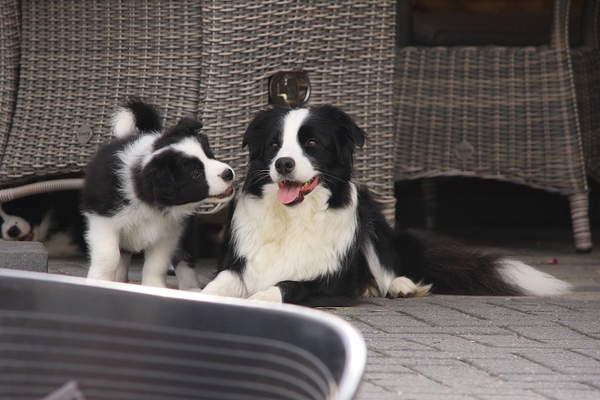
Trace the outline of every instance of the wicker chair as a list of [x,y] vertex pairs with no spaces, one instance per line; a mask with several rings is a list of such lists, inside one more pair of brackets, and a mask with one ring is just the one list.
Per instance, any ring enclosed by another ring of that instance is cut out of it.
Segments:
[[571,54],[581,128],[586,170],[589,177],[600,182],[600,28],[599,24],[600,18],[600,0],[585,0],[582,12],[582,45],[572,49]]
[[553,10],[553,19],[550,46],[534,47],[465,46],[447,47],[401,47],[398,52],[396,85],[397,117],[395,180],[452,176],[462,176],[494,179],[508,181],[563,194],[569,198],[575,245],[578,251],[592,250],[588,213],[588,195],[577,100],[575,95],[572,65],[568,42],[569,0],[555,0]]
[[228,1],[208,2],[203,9],[203,47],[200,114],[215,145],[222,150],[215,152],[222,157],[225,153],[233,157],[225,160],[236,166],[245,165],[246,153],[240,151],[240,136],[256,111],[268,105],[268,79],[279,71],[302,70],[308,75],[312,86],[309,104],[332,103],[345,109],[368,134],[370,139],[365,148],[356,153],[355,166],[358,178],[368,184],[390,220],[394,219],[393,170],[393,93],[392,89],[395,47],[395,0],[366,0],[304,1],[299,0],[290,2],[267,1],[263,2]]
[[19,6],[18,1],[6,1],[0,2],[0,113],[0,156],[4,151],[10,130],[14,113],[17,94],[20,53],[20,23]]
[[[53,179],[68,176],[80,178],[89,159],[101,144],[111,139],[110,118],[114,108],[128,96],[138,95],[158,104],[172,122],[183,114],[196,114],[199,94],[201,46],[201,8],[197,1],[163,1],[135,3],[43,1],[24,0],[19,2],[2,2],[4,8],[9,3],[14,3],[21,14],[9,16],[21,21],[19,71],[16,104],[10,130],[2,132],[6,138],[0,166],[0,187],[11,187],[0,192],[0,202],[42,191],[81,188],[82,179]],[[2,30],[12,27],[3,21]]]
[[[333,103],[345,109],[369,133],[370,141],[356,156],[357,175],[370,185],[391,220],[394,214],[393,177],[393,82],[395,47],[395,0],[321,0],[281,2],[219,1],[120,1],[74,2],[51,0],[22,0],[20,20],[17,1],[2,2],[2,63],[14,63],[19,59],[5,54],[12,46],[10,41],[19,31],[16,23],[21,20],[20,77],[6,76],[14,86],[1,88],[0,133],[5,140],[0,167],[0,188],[34,183],[30,191],[0,190],[0,202],[39,190],[80,187],[81,179],[56,182],[48,179],[73,174],[79,179],[96,147],[112,138],[109,129],[111,111],[128,96],[138,95],[156,103],[171,121],[185,114],[197,114],[203,122],[215,154],[242,175],[248,157],[241,147],[241,136],[255,112],[269,105],[268,79],[279,71],[302,70],[312,83],[309,104]],[[12,118],[11,109],[16,94],[16,107]],[[39,188],[40,180],[53,186]]]

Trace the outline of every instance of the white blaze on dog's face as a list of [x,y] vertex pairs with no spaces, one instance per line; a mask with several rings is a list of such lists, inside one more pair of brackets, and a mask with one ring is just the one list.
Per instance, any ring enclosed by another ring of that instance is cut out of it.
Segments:
[[[184,156],[198,160],[203,169],[204,177],[208,186],[208,194],[207,201],[215,202],[224,201],[229,201],[233,194],[233,190],[231,184],[235,176],[233,170],[226,164],[215,159],[207,145],[196,139],[198,138],[187,138],[172,146],[173,150],[179,151]],[[203,171],[194,171],[193,174],[199,174]]]
[[352,199],[348,183],[352,177],[353,156],[355,147],[362,147],[365,140],[365,134],[348,115],[336,107],[325,105],[313,108],[292,110],[275,107],[259,112],[251,122],[244,135],[243,146],[248,147],[250,157],[243,192],[251,196],[262,197],[266,195],[275,196],[278,203],[287,206],[295,206],[303,203],[304,199],[310,197],[321,198],[313,205],[320,204],[324,200],[331,209],[347,206]]
[[8,215],[0,210],[0,215],[3,221],[1,227],[1,231],[2,239],[14,241],[19,240],[33,240],[33,233],[30,225],[27,221],[20,217],[12,215]]
[[311,162],[306,156],[298,140],[298,134],[304,121],[308,116],[309,112],[308,109],[291,110],[286,116],[284,120],[280,148],[273,160],[270,166],[269,173],[271,178],[278,186],[277,196],[279,201],[283,204],[292,204],[296,202],[301,201],[303,197],[311,192],[319,184],[319,178],[318,173]]

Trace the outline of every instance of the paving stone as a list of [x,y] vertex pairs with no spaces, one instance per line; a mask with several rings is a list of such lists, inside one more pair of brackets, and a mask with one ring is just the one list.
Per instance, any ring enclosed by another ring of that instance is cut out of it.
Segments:
[[491,376],[485,372],[460,361],[447,365],[440,366],[430,365],[419,365],[414,367],[414,370],[422,374],[432,380],[451,387],[458,388],[470,387],[471,388],[480,388],[485,387],[489,389],[491,387],[504,386],[506,382],[496,377]]
[[373,373],[388,373],[393,372],[394,374],[413,373],[414,372],[402,364],[400,358],[382,357],[370,357],[369,362],[365,368],[365,372],[367,375]]
[[452,356],[457,354],[488,353],[497,353],[497,350],[468,339],[458,336],[446,334],[423,334],[421,335],[411,335],[409,339],[415,342],[444,352]]
[[562,340],[566,342],[573,340],[584,340],[589,339],[588,337],[571,329],[561,326],[553,326],[549,327],[543,326],[513,326],[509,329],[519,335],[529,339],[544,342],[547,340]]
[[478,390],[475,396],[479,399],[504,399],[519,400],[523,399],[540,400],[551,400],[546,396],[535,392],[535,391],[527,389],[509,388],[503,388],[503,390],[488,390],[482,389]]
[[544,344],[537,341],[521,337],[514,333],[509,332],[509,334],[504,334],[500,335],[496,334],[485,335],[473,334],[461,335],[466,339],[475,341],[475,342],[483,344],[487,346],[501,348],[524,348],[531,347],[535,348],[546,347]]
[[[592,341],[588,340],[589,341],[582,341],[582,343],[575,343],[574,348],[570,348],[571,351],[584,355],[588,356],[600,361],[600,344],[597,340]],[[588,347],[589,344],[592,347]]]
[[550,372],[544,373],[537,372],[533,373],[523,373],[515,369],[510,373],[501,373],[496,376],[500,378],[509,382],[510,382],[516,386],[520,385],[523,382],[532,382],[539,383],[543,384],[547,382],[571,382],[575,380],[572,376],[558,374],[550,370]]
[[520,374],[525,374],[529,375],[536,374],[552,374],[553,370],[515,355],[508,355],[504,358],[475,358],[467,357],[462,360],[492,375],[497,376],[504,374],[511,374],[517,371]]
[[38,272],[48,272],[48,254],[45,248],[40,242],[10,241],[6,241],[0,240],[0,268],[13,269]]
[[356,397],[357,398],[379,399],[384,400],[393,400],[398,399],[397,394],[389,391],[385,389],[370,382],[363,380],[358,390]]
[[546,396],[550,399],[555,400],[599,400],[599,392],[596,390],[584,390],[570,389],[566,388],[564,389],[537,389],[536,392]]
[[519,352],[519,356],[545,366],[555,371],[567,373],[572,373],[575,371],[580,370],[583,372],[588,371],[592,369],[600,371],[600,361],[594,359],[568,350],[556,349],[525,349]]

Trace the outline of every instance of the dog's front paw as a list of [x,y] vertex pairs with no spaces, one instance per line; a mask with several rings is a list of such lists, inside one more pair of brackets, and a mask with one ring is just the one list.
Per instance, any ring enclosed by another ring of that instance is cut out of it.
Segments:
[[243,298],[247,296],[247,292],[243,283],[237,274],[233,273],[228,270],[226,270],[219,273],[215,279],[206,285],[206,287],[200,293],[212,295],[234,297],[241,297]]
[[427,295],[432,285],[424,285],[421,283],[415,283],[407,277],[402,276],[394,279],[390,285],[388,289],[387,295],[392,298],[403,297],[419,297]]
[[282,303],[283,299],[282,298],[281,290],[276,286],[273,286],[267,290],[258,292],[250,297],[249,296],[249,300],[253,300],[258,301],[276,303]]

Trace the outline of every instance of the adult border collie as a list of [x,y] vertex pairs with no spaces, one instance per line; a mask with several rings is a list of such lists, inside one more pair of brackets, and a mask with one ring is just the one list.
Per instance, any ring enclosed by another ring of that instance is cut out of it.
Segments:
[[346,113],[332,106],[290,110],[275,108],[260,112],[250,124],[244,136],[243,145],[249,148],[249,165],[243,188],[236,201],[226,240],[227,250],[218,276],[204,288],[203,293],[314,306],[339,305],[347,304],[361,296],[399,297],[424,295],[428,293],[489,295],[554,295],[570,290],[568,284],[520,262],[499,256],[479,254],[468,250],[453,240],[418,231],[394,231],[385,220],[367,189],[356,184],[352,173],[354,148],[364,146],[365,134]]
[[91,262],[88,278],[126,282],[131,253],[144,251],[145,259],[142,272],[142,285],[165,287],[166,274],[188,216],[194,213],[201,202],[225,202],[231,200],[234,192],[231,185],[234,178],[234,172],[229,166],[216,160],[210,149],[206,135],[199,133],[202,124],[193,118],[181,118],[177,124],[163,131],[159,116],[153,107],[140,100],[131,100],[123,107],[118,109],[113,119],[113,128],[116,140],[100,148],[88,166],[82,197],[81,209],[87,220],[88,228],[86,234]]

